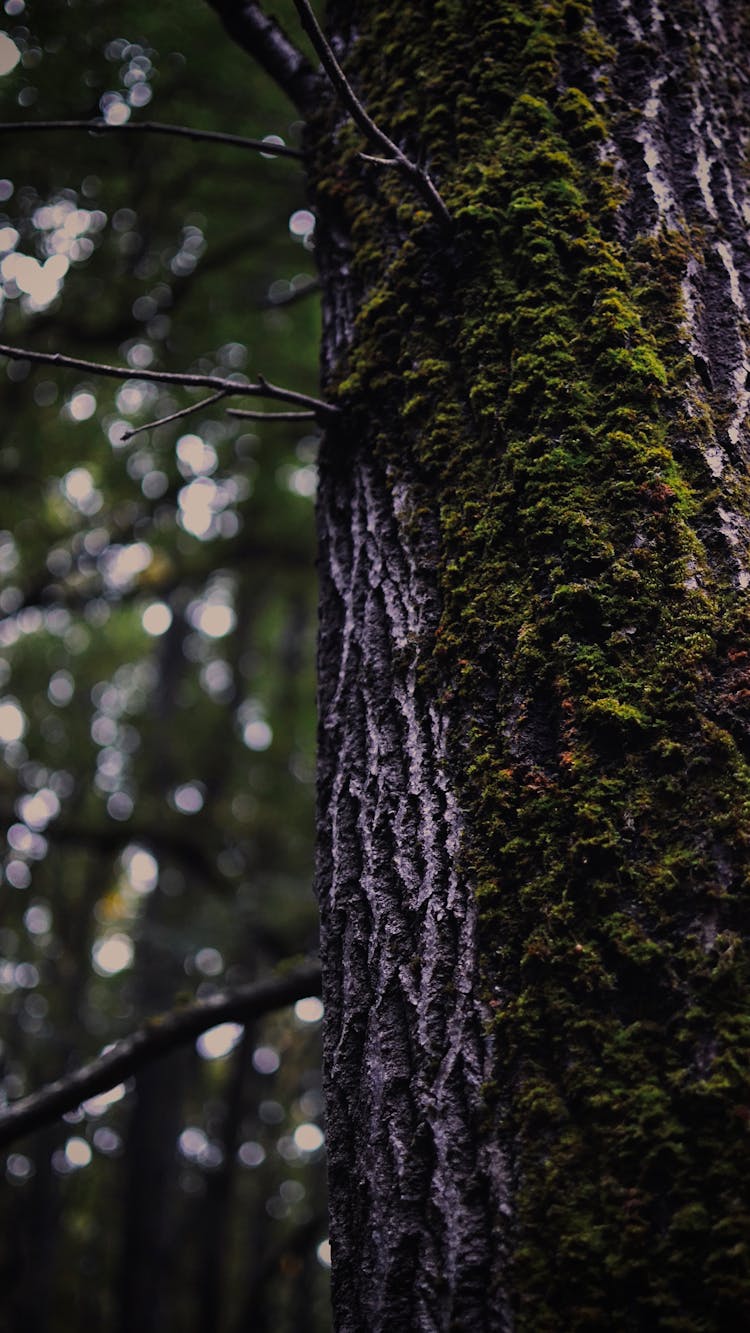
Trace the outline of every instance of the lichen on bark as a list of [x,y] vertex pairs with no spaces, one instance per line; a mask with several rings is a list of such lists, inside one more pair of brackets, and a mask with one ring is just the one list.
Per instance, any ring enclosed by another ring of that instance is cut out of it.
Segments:
[[[651,0],[517,4],[476,0],[395,7],[360,1],[344,16],[333,6],[350,69],[375,117],[413,152],[422,140],[456,228],[448,243],[397,180],[358,161],[356,134],[339,124],[334,151],[321,135],[312,176],[323,224],[333,218],[352,246],[348,282],[353,320],[328,363],[329,388],[346,412],[347,441],[332,440],[321,469],[324,557],[368,483],[379,494],[368,513],[391,527],[350,542],[330,584],[323,581],[322,771],[341,773],[343,719],[378,730],[378,700],[361,689],[371,630],[363,587],[384,590],[388,557],[414,570],[401,582],[426,610],[402,636],[386,614],[377,641],[395,698],[406,690],[422,741],[441,736],[438,767],[409,767],[398,782],[436,784],[441,870],[399,872],[367,853],[367,784],[356,792],[360,833],[343,855],[329,807],[334,782],[324,777],[321,893],[333,1025],[328,1068],[355,1073],[363,1048],[372,1054],[379,1013],[405,1024],[396,1079],[419,1172],[406,1265],[420,1298],[367,1306],[348,1287],[340,1327],[718,1330],[739,1325],[750,1311],[749,1200],[743,1180],[750,1106],[747,1011],[750,645],[747,612],[747,324],[750,254],[742,223],[750,89],[731,57],[748,34],[741,4]],[[446,1211],[429,1211],[440,1118],[414,1088],[446,1067],[451,1039],[471,1041],[462,1148],[476,1157],[457,1187],[475,1193],[463,1267],[454,1234],[443,1285],[437,1276]],[[440,896],[469,894],[466,1028],[453,1031]],[[373,1080],[333,1099],[336,1171],[357,1170],[355,1119],[371,1101]],[[344,960],[370,980],[358,983],[370,1046],[346,1014]],[[430,884],[432,934],[423,930],[419,885]],[[396,942],[385,974],[373,961],[390,929]],[[365,1281],[373,1281],[377,1245],[363,1238]],[[478,1020],[492,1036],[492,1056],[478,1055]],[[363,890],[352,868],[359,855],[376,887]],[[367,1228],[372,1179],[362,1193],[358,1226]],[[384,979],[402,977],[397,1001],[386,1003]],[[418,1013],[440,1037],[425,1050]],[[390,1133],[398,1135],[398,1097],[386,1114]],[[395,1212],[405,1205],[397,1179],[388,1197]],[[392,893],[392,916],[369,910]]]

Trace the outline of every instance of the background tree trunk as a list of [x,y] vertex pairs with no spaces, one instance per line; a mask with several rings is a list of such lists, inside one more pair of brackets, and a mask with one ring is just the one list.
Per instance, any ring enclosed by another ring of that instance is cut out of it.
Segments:
[[320,882],[326,986],[328,1126],[336,1320],[339,1329],[728,1329],[750,1313],[746,1152],[748,1119],[747,904],[750,513],[747,490],[750,260],[745,156],[750,128],[747,7],[739,0],[633,0],[380,4],[357,0],[328,6],[335,46],[372,117],[412,155],[422,151],[456,224],[448,241],[395,173],[359,159],[360,137],[330,104],[309,128],[325,302],[324,381],[347,413],[321,457]]

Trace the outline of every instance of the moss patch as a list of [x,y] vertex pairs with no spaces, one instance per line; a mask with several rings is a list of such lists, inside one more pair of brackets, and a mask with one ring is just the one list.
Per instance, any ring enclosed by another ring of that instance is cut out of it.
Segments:
[[688,397],[679,282],[701,238],[681,230],[642,237],[626,253],[614,228],[623,193],[599,147],[606,136],[607,50],[584,3],[437,2],[384,11],[365,1],[353,67],[375,118],[407,147],[423,134],[457,233],[449,246],[399,179],[358,165],[355,133],[344,129],[334,167],[322,143],[316,170],[321,207],[343,209],[356,244],[357,278],[367,296],[357,316],[355,342],[335,390],[363,444],[411,481],[419,504],[440,516],[442,620],[435,641],[419,644],[421,679],[453,718],[453,776],[466,816],[463,872],[478,886],[486,983],[494,1008],[498,1091],[488,1094],[494,1131],[516,1144],[515,1252],[512,1277],[518,1330],[634,1329],[715,1330],[740,1326],[750,1309],[750,1207],[746,1185],[750,1099],[750,1016],[747,1011],[750,652],[748,622],[713,537],[715,498],[701,452],[711,420]]

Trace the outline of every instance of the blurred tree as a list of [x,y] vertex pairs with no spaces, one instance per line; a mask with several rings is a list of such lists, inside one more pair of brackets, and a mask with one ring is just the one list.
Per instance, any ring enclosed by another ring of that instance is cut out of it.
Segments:
[[[290,231],[314,242],[323,293],[323,404],[269,336],[260,369],[328,425],[318,467],[321,582],[319,856],[327,1026],[327,1118],[336,1326],[345,1329],[741,1328],[750,1306],[744,1162],[748,1101],[746,850],[748,797],[747,618],[748,204],[744,156],[750,125],[750,82],[732,59],[750,36],[741,1],[677,0],[666,15],[656,0],[380,4],[330,0],[327,45],[305,0],[294,0],[313,60],[255,3],[213,0],[227,30],[300,112],[311,206],[291,213]],[[184,965],[187,902],[205,932],[219,886],[247,876],[249,902],[296,825],[273,759],[298,760],[280,718],[294,719],[305,598],[283,562],[302,551],[290,496],[259,509],[268,456],[286,437],[233,435],[217,401],[201,409],[189,426],[152,425],[147,447],[124,442],[122,426],[179,410],[147,372],[178,364],[225,388],[235,353],[192,350],[203,322],[161,335],[159,285],[190,274],[180,320],[193,311],[217,180],[196,182],[201,214],[183,217],[178,247],[157,239],[171,216],[176,142],[149,193],[138,147],[136,202],[123,197],[89,256],[56,248],[58,195],[21,196],[8,220],[9,268],[40,346],[59,348],[70,271],[114,250],[129,279],[149,283],[145,332],[115,335],[133,374],[103,421],[113,452],[67,456],[53,491],[40,491],[41,444],[15,448],[13,483],[37,502],[8,551],[17,601],[8,610],[13,688],[3,703],[14,813],[7,880],[21,894],[54,866],[76,929],[43,897],[45,966],[71,978],[53,1028],[64,1061],[76,1047],[75,1016],[104,1031],[147,1010],[169,1003]],[[257,1211],[288,1223],[255,1262],[241,1298],[221,1278],[232,1171],[264,1149],[259,1135],[240,1144],[248,1038],[215,1106],[193,1077],[210,1038],[140,1075],[125,1151],[130,1170],[120,1299],[76,1288],[80,1314],[107,1298],[123,1321],[209,1327],[224,1288],[238,1327],[306,1327],[317,1231],[314,1207],[290,1225],[301,1176],[252,1195]],[[53,1265],[60,1178],[95,1184],[88,1134],[77,1130],[17,1193],[38,1204],[42,1262]],[[91,651],[89,730],[54,737],[27,687],[56,632],[82,668],[46,661],[52,704],[71,708]],[[289,866],[265,908],[246,912],[251,972],[298,945],[304,912],[280,913]],[[28,769],[42,743],[60,746],[59,770],[98,748],[97,788]],[[222,939],[187,956],[209,978],[242,939],[233,902]],[[121,75],[128,98],[97,83],[97,106],[112,123],[138,105],[140,77]],[[123,672],[109,655],[131,642],[140,628],[162,642],[158,672],[143,654]],[[300,499],[312,488],[313,432],[281,474]],[[64,406],[74,439],[100,389],[84,378]],[[263,786],[228,760],[237,729],[264,761]],[[233,168],[232,216],[252,214],[261,188]],[[11,984],[42,999],[39,963],[18,957]],[[313,1119],[277,1141],[282,1159],[319,1141]],[[266,1078],[284,1046],[280,1036],[253,1047],[252,1068]],[[9,370],[22,420],[35,348]],[[231,439],[245,465],[228,493],[220,453]],[[35,313],[37,282],[62,282],[60,302]],[[179,1133],[182,1196],[160,1150]],[[281,1124],[289,1092],[257,1107],[263,1125]],[[93,1246],[90,1202],[69,1216]],[[52,1017],[20,1006],[24,1036]],[[51,268],[18,259],[26,236]],[[217,276],[222,320],[238,295]],[[208,115],[234,85],[223,56],[220,89]],[[57,531],[74,510],[82,543]],[[299,1085],[300,1058],[289,1054],[280,1068]],[[37,585],[21,577],[36,541]],[[30,612],[70,616],[57,632]],[[111,983],[133,957],[130,991]],[[281,820],[272,825],[262,795],[272,790]],[[101,898],[102,864],[121,875]],[[200,1285],[179,1284],[186,1255]],[[245,396],[269,395],[257,374]],[[90,951],[98,981],[80,972]]]

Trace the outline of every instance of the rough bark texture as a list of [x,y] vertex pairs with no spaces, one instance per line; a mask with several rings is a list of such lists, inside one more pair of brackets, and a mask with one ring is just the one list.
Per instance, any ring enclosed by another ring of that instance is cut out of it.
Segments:
[[748,19],[743,0],[552,0],[518,6],[499,0],[438,0],[394,7],[358,0],[328,7],[336,47],[372,116],[413,156],[422,145],[457,229],[447,242],[403,184],[357,158],[358,136],[329,104],[310,127],[325,303],[324,381],[346,414],[321,458],[320,888],[327,1012],[327,1089],[336,1320],[339,1330],[720,1330],[743,1326],[750,1312],[747,1128],[750,1116],[747,940],[750,718],[748,415],[750,261]]
[[330,499],[335,507],[323,516],[322,543],[331,579],[325,594],[340,610],[323,639],[325,725],[337,759],[320,791],[335,838],[321,872],[332,888],[326,904],[329,1001],[343,1021],[328,1060],[328,1116],[332,1188],[347,1197],[346,1231],[355,1248],[357,1271],[344,1266],[344,1284],[352,1289],[342,1313],[345,1327],[444,1327],[457,1302],[468,1327],[481,1327],[487,1311],[486,1279],[493,1252],[493,1217],[503,1205],[504,1183],[492,1142],[480,1151],[481,1084],[490,1074],[479,971],[474,900],[456,871],[459,830],[455,800],[446,783],[444,721],[417,681],[412,643],[436,631],[437,605],[429,573],[435,559],[423,532],[420,551],[403,539],[403,485],[388,486],[384,471],[362,459],[355,473]]

